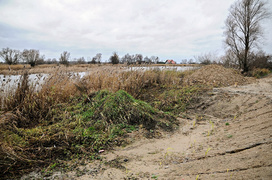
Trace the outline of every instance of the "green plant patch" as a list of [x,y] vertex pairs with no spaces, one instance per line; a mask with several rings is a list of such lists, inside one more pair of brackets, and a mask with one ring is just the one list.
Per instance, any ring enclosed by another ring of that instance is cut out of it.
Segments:
[[142,125],[147,129],[154,129],[158,122],[168,120],[169,124],[174,122],[175,118],[169,114],[163,113],[158,110],[147,103],[143,101],[137,100],[130,95],[126,91],[120,90],[115,93],[110,93],[104,90],[97,92],[96,96],[91,99],[92,108],[91,106],[87,111],[83,113],[84,121],[94,121],[100,120],[109,124],[117,124],[138,125]]
[[160,128],[169,131],[174,129],[178,124],[176,118],[169,113],[165,113],[153,107],[147,103],[136,99],[126,92],[122,90],[113,93],[105,90],[101,90],[88,96],[70,98],[67,103],[59,103],[51,109],[52,114],[35,126],[16,128],[11,128],[1,129],[0,135],[1,139],[0,160],[0,168],[4,170],[5,176],[10,177],[8,173],[13,173],[14,169],[23,169],[22,173],[35,167],[50,167],[48,172],[55,168],[61,162],[67,160],[84,158],[97,159],[99,156],[99,151],[111,148],[116,145],[120,146],[125,142],[123,136],[127,133],[137,130],[140,126],[144,128],[149,132],[155,132],[156,128]]

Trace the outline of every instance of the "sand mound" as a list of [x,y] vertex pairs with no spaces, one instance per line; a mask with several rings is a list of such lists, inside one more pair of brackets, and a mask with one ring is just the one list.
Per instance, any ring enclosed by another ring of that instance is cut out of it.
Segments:
[[184,83],[188,85],[199,84],[211,85],[215,87],[229,86],[236,85],[242,85],[247,84],[253,81],[253,79],[251,78],[247,78],[241,75],[242,74],[238,71],[233,69],[225,68],[223,66],[219,65],[207,65],[197,70],[193,73],[190,75],[185,77],[184,79]]

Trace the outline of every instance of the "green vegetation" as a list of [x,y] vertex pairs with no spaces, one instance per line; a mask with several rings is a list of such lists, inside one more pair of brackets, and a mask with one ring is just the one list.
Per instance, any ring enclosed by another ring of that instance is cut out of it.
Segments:
[[6,177],[15,177],[33,170],[33,168],[39,167],[41,171],[45,175],[49,175],[53,171],[61,169],[63,171],[71,169],[65,162],[70,161],[81,162],[82,159],[87,160],[99,159],[99,151],[109,149],[115,146],[119,146],[127,144],[127,134],[140,129],[146,134],[146,137],[155,137],[160,129],[166,131],[174,131],[178,125],[176,118],[177,115],[186,109],[199,93],[203,92],[206,88],[199,86],[183,86],[182,79],[187,73],[171,71],[161,71],[155,70],[153,71],[138,72],[133,71],[129,72],[104,72],[92,74],[88,77],[81,79],[61,72],[57,72],[49,78],[41,87],[39,91],[34,90],[35,85],[30,85],[27,72],[23,75],[20,84],[14,93],[11,92],[5,96],[1,96],[0,135],[0,168],[2,169],[1,176]]
[[227,138],[232,138],[234,136],[230,134],[229,135],[228,133]]
[[152,174],[151,178],[157,180],[158,179],[158,175]]

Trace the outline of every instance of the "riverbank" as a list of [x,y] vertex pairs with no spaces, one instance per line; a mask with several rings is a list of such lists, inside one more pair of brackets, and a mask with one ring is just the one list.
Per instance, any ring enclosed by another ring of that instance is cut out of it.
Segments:
[[[152,142],[160,139],[170,137],[180,132],[180,128],[186,128],[187,124],[197,125],[204,117],[194,112],[204,103],[200,97],[211,97],[210,92],[218,83],[213,84],[209,82],[217,82],[216,76],[208,75],[212,72],[222,75],[233,75],[233,81],[227,82],[236,86],[251,83],[250,79],[244,77],[231,69],[226,69],[220,66],[211,65],[206,67],[207,68],[203,75],[206,79],[200,82],[191,80],[195,75],[203,70],[187,71],[183,72],[177,71],[160,71],[156,70],[138,71],[106,71],[94,72],[82,79],[71,79],[67,75],[60,72],[48,80],[39,92],[34,92],[28,83],[26,74],[15,94],[8,96],[2,109],[0,120],[1,135],[0,163],[1,169],[4,169],[2,177],[11,177],[15,178],[28,172],[37,171],[36,175],[51,178],[57,171],[62,176],[72,173],[71,177],[86,175],[91,172],[79,168],[80,165],[93,163],[95,159],[99,159],[99,164],[106,165],[101,169],[95,167],[98,171],[93,175],[97,178],[108,169],[115,168],[121,163],[120,172],[128,174],[125,169],[129,169],[118,158],[102,160],[104,154],[115,149],[119,151],[128,145],[139,141]],[[173,147],[167,147],[165,155],[167,157]],[[215,126],[215,122],[207,120],[206,125]],[[157,150],[150,154],[159,154]],[[146,152],[143,148],[141,151]],[[150,170],[150,178],[152,175]]]

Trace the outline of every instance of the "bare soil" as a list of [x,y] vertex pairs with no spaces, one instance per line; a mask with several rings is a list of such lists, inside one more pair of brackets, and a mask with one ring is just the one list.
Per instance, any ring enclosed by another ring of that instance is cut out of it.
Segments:
[[217,88],[205,95],[186,113],[191,115],[180,118],[181,126],[175,133],[169,134],[163,134],[163,138],[157,139],[149,139],[143,138],[123,148],[119,147],[110,152],[103,152],[103,160],[78,168],[85,172],[85,175],[76,178],[75,173],[70,173],[67,177],[81,180],[94,179],[166,179],[185,179],[216,179],[220,180],[227,179],[272,179],[272,89],[272,76],[258,80],[255,83],[243,86],[233,86],[222,88]]

